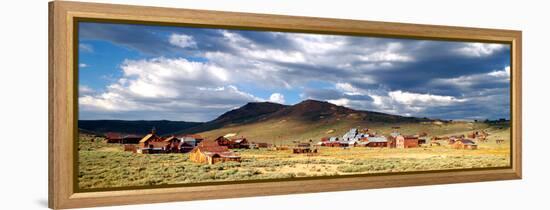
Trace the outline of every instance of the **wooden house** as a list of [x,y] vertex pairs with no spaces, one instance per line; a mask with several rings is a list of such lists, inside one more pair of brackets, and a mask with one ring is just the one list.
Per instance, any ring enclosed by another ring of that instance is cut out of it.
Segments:
[[464,135],[459,135],[461,136],[453,136],[449,137],[447,141],[449,145],[453,145],[456,141],[466,138],[465,137]]
[[371,137],[363,138],[359,144],[362,146],[369,147],[388,147],[388,140],[386,137],[382,136],[373,136]]
[[369,142],[364,146],[369,147],[388,147],[388,143],[387,141],[385,142]]
[[198,145],[200,142],[204,140],[205,139],[201,136],[196,134],[182,134],[184,135],[179,135],[175,137],[181,141],[179,142],[185,142],[185,143],[193,146],[193,147]]
[[263,142],[256,142],[258,143],[254,143],[256,144],[258,148],[268,148],[272,146],[271,144]]
[[292,149],[294,154],[301,154],[308,153],[312,152],[311,148],[307,147],[307,148],[296,147]]
[[477,149],[477,145],[473,140],[467,139],[457,139],[452,146],[453,148],[458,149]]
[[162,141],[161,137],[156,135],[157,134],[151,133],[145,136],[140,140],[138,145],[140,149],[141,148],[149,148],[149,145],[154,142],[162,142]]
[[228,138],[223,136],[220,136],[214,140],[219,146],[224,146],[230,148],[228,147],[232,144],[231,139]]
[[221,136],[215,139],[215,141],[221,146],[225,146],[229,148],[230,149],[248,149],[249,147],[249,143],[247,139],[243,137],[235,138],[231,139],[224,136]]
[[107,143],[127,144],[138,144],[140,139],[143,137],[138,135],[132,134],[124,134],[113,132],[109,132],[105,134],[106,140],[107,138]]
[[126,134],[128,135],[124,135],[121,141],[122,144],[138,144],[139,142],[142,138],[142,136],[134,134]]
[[389,139],[388,137],[387,147],[390,148],[396,148],[396,138],[394,137],[390,137]]
[[180,151],[180,140],[174,136],[169,136],[165,138],[163,138],[162,142],[164,142],[163,148],[165,153],[179,153]]
[[181,153],[186,153],[191,151],[197,146],[192,145],[187,142],[180,142],[178,146],[180,154]]
[[230,144],[228,147],[228,148],[233,149],[249,149],[249,143],[247,139],[243,137],[239,137],[241,138],[235,138],[231,139]]
[[122,141],[122,134],[113,132],[109,132],[105,134],[106,142],[109,143],[121,143]]
[[166,148],[170,143],[171,142],[165,142],[163,138],[157,135],[155,129],[153,129],[150,133],[143,137],[139,142],[138,147],[141,149],[137,151],[143,153],[145,154],[162,153],[163,153]]
[[402,134],[398,133],[400,132],[394,131],[392,132],[391,132],[387,139],[388,140],[387,147],[390,148],[396,148],[396,138]]
[[205,140],[198,144],[195,148],[191,150],[189,157],[191,161],[199,163],[214,164],[218,162],[224,162],[231,161],[240,162],[241,158],[240,156],[229,150],[227,146],[220,146],[217,141],[209,140]]
[[395,138],[395,142],[396,148],[414,148],[419,146],[419,142],[418,137],[412,136],[404,136],[400,135],[396,137]]
[[431,138],[431,141],[439,141],[444,140],[442,141],[446,141],[450,138],[447,136],[443,136],[441,137],[439,136],[435,136]]
[[489,134],[486,132],[482,130],[483,131],[475,131],[471,133],[468,134],[468,138],[473,139],[477,138],[481,138],[485,139]]

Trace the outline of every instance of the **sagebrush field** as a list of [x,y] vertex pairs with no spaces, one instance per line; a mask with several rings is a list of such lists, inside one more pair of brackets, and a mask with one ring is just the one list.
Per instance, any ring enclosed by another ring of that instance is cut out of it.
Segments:
[[[79,142],[79,163],[78,182],[80,189],[91,189],[119,187],[160,185],[190,183],[284,178],[322,176],[421,171],[497,167],[510,166],[510,155],[509,128],[478,124],[475,128],[484,128],[491,133],[487,142],[478,142],[478,149],[474,150],[454,149],[445,144],[438,146],[429,146],[429,142],[421,147],[404,149],[390,148],[374,148],[364,147],[342,148],[318,147],[319,153],[313,157],[302,154],[293,154],[288,150],[252,149],[241,149],[235,150],[242,158],[242,162],[232,162],[218,163],[211,165],[195,163],[188,160],[189,154],[139,154],[123,151],[123,146],[119,144],[106,144],[104,138],[81,134]],[[459,131],[454,127],[438,126],[430,128],[432,132],[441,134],[446,132],[450,135],[472,132],[468,129]],[[401,126],[403,130],[411,132],[422,125]],[[496,144],[495,139],[503,139],[504,143]]]

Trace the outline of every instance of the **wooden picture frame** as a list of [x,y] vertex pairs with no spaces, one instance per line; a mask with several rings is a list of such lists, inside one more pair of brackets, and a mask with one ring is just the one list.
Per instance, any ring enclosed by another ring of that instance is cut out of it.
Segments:
[[[301,193],[425,185],[518,179],[522,178],[521,144],[522,140],[521,105],[521,49],[522,31],[411,24],[304,17],[240,13],[167,8],[55,1],[49,3],[49,166],[49,207],[54,209],[178,201]],[[325,34],[363,35],[382,37],[399,37],[441,40],[451,40],[506,43],[511,45],[511,155],[512,167],[506,168],[434,172],[403,173],[326,179],[311,179],[288,181],[209,185],[93,192],[77,192],[74,187],[75,183],[74,174],[76,150],[73,140],[76,134],[75,123],[76,85],[74,68],[79,64],[74,62],[75,51],[74,32],[76,19],[87,19],[124,22],[129,23],[147,23],[180,26],[179,25],[302,32],[309,32]]]

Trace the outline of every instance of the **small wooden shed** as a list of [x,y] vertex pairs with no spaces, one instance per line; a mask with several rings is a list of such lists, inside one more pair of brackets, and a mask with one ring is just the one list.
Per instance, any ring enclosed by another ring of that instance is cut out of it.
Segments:
[[198,146],[191,150],[189,157],[191,161],[199,163],[212,164],[219,162],[223,162],[232,161],[239,162],[241,161],[241,157],[235,153],[231,151],[225,146],[220,146],[216,141],[206,140],[201,142]]
[[477,145],[473,140],[467,139],[457,139],[452,146],[453,148],[458,149],[469,149],[473,150],[477,149]]

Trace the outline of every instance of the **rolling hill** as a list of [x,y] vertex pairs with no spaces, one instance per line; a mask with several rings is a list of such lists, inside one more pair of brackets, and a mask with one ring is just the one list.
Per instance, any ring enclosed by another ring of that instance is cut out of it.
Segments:
[[424,118],[406,117],[376,112],[356,110],[322,101],[312,100],[306,100],[291,106],[268,102],[250,102],[241,107],[227,112],[212,121],[202,123],[198,122],[169,121],[165,120],[157,121],[134,121],[112,120],[79,120],[79,129],[83,132],[102,134],[109,132],[116,132],[132,134],[147,134],[154,126],[160,135],[195,134],[199,134],[207,138],[214,138],[231,133],[240,136],[244,136],[252,141],[278,143],[287,143],[297,140],[302,141],[310,139],[317,139],[327,136],[339,136],[351,128],[356,127],[378,128],[382,132],[396,125],[418,125],[422,122],[431,120]]
[[228,126],[235,126],[252,123],[260,121],[271,114],[275,113],[286,108],[288,106],[280,104],[268,102],[251,102],[239,108],[229,111],[221,115],[217,118],[211,121],[183,130],[178,133],[194,133],[217,129],[222,128]]
[[425,119],[386,114],[377,112],[361,111],[339,106],[324,101],[306,100],[295,105],[289,106],[265,102],[263,103],[249,103],[244,106],[226,113],[214,120],[179,132],[177,133],[197,133],[207,138],[214,138],[231,133],[248,138],[253,141],[277,143],[286,143],[297,140],[317,139],[323,137],[342,133],[353,127],[369,127],[393,124],[416,123],[429,120]]
[[136,121],[114,120],[78,120],[78,127],[80,132],[87,133],[100,134],[104,134],[108,132],[115,132],[127,134],[136,134],[143,135],[148,133],[154,127],[160,135],[164,135],[185,129],[203,124],[201,123],[193,122],[160,120],[158,121],[146,121],[142,120]]

